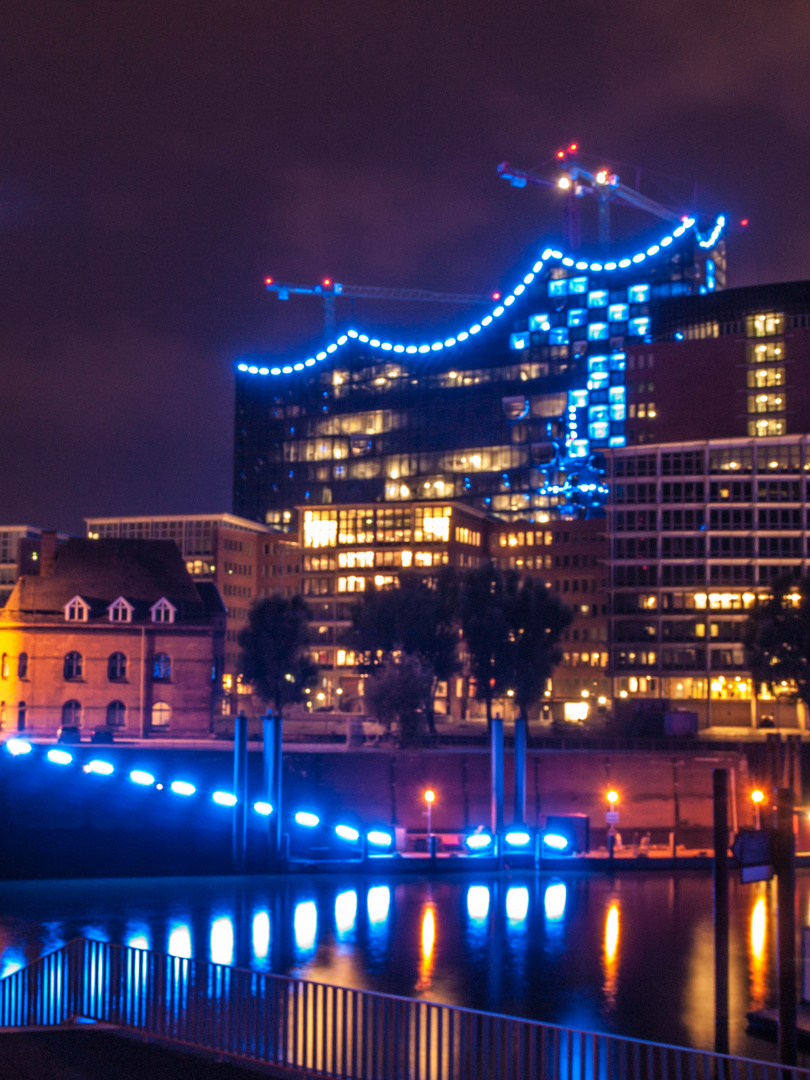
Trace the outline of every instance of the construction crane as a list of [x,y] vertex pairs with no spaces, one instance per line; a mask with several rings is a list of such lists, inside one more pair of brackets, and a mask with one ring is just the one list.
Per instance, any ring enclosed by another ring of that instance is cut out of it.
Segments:
[[503,161],[498,167],[498,174],[513,186],[522,188],[530,184],[563,190],[567,195],[567,228],[570,247],[577,248],[580,244],[579,215],[576,200],[587,194],[595,196],[598,202],[598,224],[599,244],[606,247],[610,241],[610,204],[615,202],[636,208],[666,221],[679,222],[687,215],[683,210],[664,205],[644,195],[638,190],[622,183],[618,175],[607,168],[591,171],[577,160],[579,145],[573,142],[566,148],[558,151],[554,159],[562,168],[554,177],[537,171],[518,169]]
[[325,333],[329,336],[336,330],[336,301],[338,297],[363,298],[386,300],[451,303],[462,305],[489,304],[500,298],[500,293],[496,292],[489,295],[438,292],[416,289],[345,285],[326,278],[318,285],[307,286],[275,281],[271,276],[264,281],[267,290],[276,293],[279,300],[288,300],[290,295],[318,295],[323,299]]

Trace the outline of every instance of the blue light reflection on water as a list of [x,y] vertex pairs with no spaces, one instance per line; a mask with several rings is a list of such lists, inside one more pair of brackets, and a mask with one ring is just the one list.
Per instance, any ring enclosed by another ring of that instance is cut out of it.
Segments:
[[252,921],[252,939],[253,955],[263,969],[269,956],[271,935],[270,916],[268,910],[259,910],[254,913]]
[[[84,882],[0,883],[0,973],[7,973],[81,934],[185,957],[210,958],[245,968],[289,974],[409,996],[424,994],[436,1000],[675,1043],[711,1047],[714,1029],[704,1001],[711,998],[711,878],[700,874],[624,874],[615,882],[606,875],[515,874],[383,879],[320,876]],[[763,1045],[745,1034],[744,1011],[755,990],[766,1006],[775,1001],[775,967],[771,945],[753,967],[746,961],[755,891],[732,882],[732,999],[740,1004],[732,1019],[732,1044],[737,1052],[762,1057]],[[427,908],[434,913],[435,939],[429,981],[424,974],[424,921]],[[606,913],[612,903],[621,905],[621,930],[606,947]],[[799,873],[799,911],[808,911],[810,875]],[[775,941],[775,903],[767,903],[767,942]],[[667,968],[667,994],[659,994],[659,971]]]

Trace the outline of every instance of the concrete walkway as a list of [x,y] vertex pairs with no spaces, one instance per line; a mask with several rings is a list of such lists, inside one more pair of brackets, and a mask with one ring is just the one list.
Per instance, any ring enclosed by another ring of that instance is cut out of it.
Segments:
[[44,1031],[0,1033],[0,1076],[7,1080],[243,1080],[256,1072],[228,1063],[222,1063],[179,1050],[120,1036],[111,1030],[79,1027]]

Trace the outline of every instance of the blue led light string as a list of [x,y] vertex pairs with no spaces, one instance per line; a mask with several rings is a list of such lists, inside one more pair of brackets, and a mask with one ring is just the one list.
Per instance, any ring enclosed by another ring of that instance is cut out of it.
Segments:
[[[235,365],[240,373],[278,376],[299,372],[312,367],[343,347],[352,339],[384,352],[399,355],[422,355],[439,352],[465,342],[490,326],[506,312],[525,291],[547,263],[555,261],[568,268],[595,273],[609,273],[630,268],[658,255],[695,225],[695,218],[688,217],[673,232],[645,250],[617,261],[591,262],[571,258],[558,249],[546,248],[531,270],[513,290],[489,314],[454,337],[432,343],[410,344],[393,343],[351,329],[307,360],[281,366],[266,367],[242,362]],[[696,229],[699,246],[707,250],[716,244],[727,220],[721,214],[708,237],[703,239]]]

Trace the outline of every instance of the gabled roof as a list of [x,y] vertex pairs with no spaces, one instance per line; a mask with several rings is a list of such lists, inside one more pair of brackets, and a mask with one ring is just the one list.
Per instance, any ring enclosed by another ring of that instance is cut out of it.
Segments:
[[164,596],[177,610],[177,621],[197,620],[209,616],[208,607],[187,571],[179,550],[174,542],[131,539],[98,539],[72,538],[57,548],[52,566],[44,576],[24,576],[20,578],[0,616],[3,621],[30,620],[53,617],[64,620],[64,606],[78,594],[90,605],[90,616],[107,618],[109,605],[122,596],[134,607],[133,620],[150,620],[150,608]]

